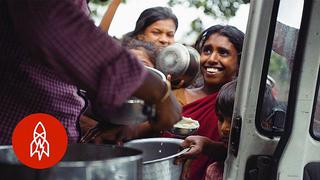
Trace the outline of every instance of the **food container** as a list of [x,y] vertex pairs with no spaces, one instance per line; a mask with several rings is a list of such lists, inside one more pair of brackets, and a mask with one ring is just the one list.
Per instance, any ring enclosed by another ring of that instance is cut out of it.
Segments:
[[[138,124],[147,120],[149,120],[154,119],[156,115],[155,108],[155,107],[149,104],[146,104],[143,100],[133,97],[129,99],[121,106],[108,113],[108,121],[113,124],[123,125]],[[158,70],[154,69],[155,68],[146,67],[148,71],[158,76],[160,80],[166,81],[166,78],[164,74]]]
[[147,138],[145,139],[141,139],[130,141],[124,144],[126,147],[130,147],[132,148],[141,150],[143,153],[143,180],[179,180],[182,170],[182,164],[178,165],[174,165],[174,159],[190,149],[185,149],[181,151],[180,145],[183,140],[179,139],[171,138]]
[[183,44],[175,43],[168,46],[161,50],[157,58],[156,64],[156,68],[162,72],[167,76],[169,73],[172,77],[172,85],[177,86],[181,80],[185,80],[184,81],[183,87],[186,87],[192,84],[192,83],[197,77],[200,72],[200,56],[198,52],[194,48],[182,45]]
[[39,170],[30,168],[20,163],[16,157],[12,148],[12,146],[0,146],[0,161],[1,179],[12,179],[35,180],[33,179],[42,180],[77,180],[81,179],[90,180],[104,179],[113,180],[140,180],[142,177],[142,152],[135,149],[124,147],[119,147],[108,145],[78,144],[70,144],[62,160],[54,166],[48,169]]
[[184,138],[195,133],[198,129],[200,125],[199,122],[190,118],[182,117],[182,119],[174,125],[172,129],[169,131],[178,137],[180,138]]

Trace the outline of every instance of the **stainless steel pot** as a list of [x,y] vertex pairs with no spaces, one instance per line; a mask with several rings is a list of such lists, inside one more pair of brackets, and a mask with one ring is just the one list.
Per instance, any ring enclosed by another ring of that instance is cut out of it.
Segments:
[[[133,97],[132,97],[128,100],[121,106],[112,112],[108,112],[108,119],[112,124],[127,125],[134,124],[138,124],[147,120],[155,118],[156,114],[155,107],[149,104],[146,104],[143,100]],[[166,81],[166,78],[164,74],[158,70],[154,69],[155,68],[146,67],[147,70],[152,73],[158,76],[160,80]]]
[[102,179],[115,180],[140,180],[142,177],[142,152],[131,148],[111,146],[112,145],[101,145],[79,144],[70,144],[63,159],[57,164],[51,168],[40,170],[27,167],[20,163],[16,157],[11,146],[0,146],[0,161],[1,179],[5,179],[44,180],[77,180],[81,179],[90,180]]
[[156,68],[158,69],[166,75],[170,74],[172,77],[172,85],[174,86],[178,84],[182,80],[184,80],[184,87],[186,87],[190,85],[197,77],[200,72],[200,56],[199,54],[194,48],[182,45],[183,44],[176,43],[171,45],[170,45],[161,50],[157,58],[156,64]]
[[173,163],[175,158],[184,153],[187,149],[180,151],[180,145],[182,141],[181,139],[169,138],[148,138],[146,139],[140,139],[127,142],[125,146],[129,147],[143,151],[143,179],[146,180],[179,180],[182,169],[182,165],[176,165]]

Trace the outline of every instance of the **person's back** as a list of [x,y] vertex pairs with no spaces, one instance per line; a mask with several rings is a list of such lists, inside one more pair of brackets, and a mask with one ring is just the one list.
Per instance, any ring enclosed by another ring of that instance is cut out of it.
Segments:
[[15,24],[12,24],[10,13],[20,13],[17,11],[13,12],[9,10],[6,1],[0,1],[0,32],[1,36],[0,43],[0,83],[2,88],[0,88],[0,97],[1,101],[0,106],[0,125],[1,129],[0,144],[11,144],[11,134],[15,125],[20,120],[29,114],[41,112],[45,113],[52,112],[56,112],[54,116],[60,120],[67,127],[67,133],[69,138],[69,142],[76,142],[78,135],[77,128],[75,122],[77,116],[85,104],[83,99],[77,94],[78,90],[75,86],[69,84],[64,81],[61,81],[61,77],[55,72],[45,63],[34,62],[32,55],[19,40],[20,34],[16,32],[14,28]]
[[70,144],[80,139],[78,119],[85,104],[83,99],[78,94],[78,88],[85,90],[87,96],[90,100],[97,120],[108,124],[108,114],[123,104],[128,97],[133,96],[141,99],[150,104],[157,104],[157,122],[151,125],[160,131],[171,127],[180,117],[180,108],[171,92],[169,85],[153,73],[146,71],[142,64],[126,49],[99,28],[94,25],[93,21],[89,19],[89,11],[85,0],[63,0],[59,1],[53,0],[40,1],[36,0],[1,0],[0,5],[0,37],[0,82],[2,86],[0,93],[1,102],[0,109],[0,144],[11,144],[11,136],[15,127],[20,120],[28,115],[35,113],[47,113],[59,119],[66,129]]

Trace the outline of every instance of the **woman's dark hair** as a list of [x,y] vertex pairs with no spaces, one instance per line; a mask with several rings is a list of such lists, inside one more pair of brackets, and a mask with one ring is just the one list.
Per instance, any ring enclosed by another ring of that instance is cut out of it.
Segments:
[[129,40],[122,42],[122,45],[128,48],[129,49],[143,50],[147,55],[152,62],[154,66],[155,65],[156,57],[158,56],[159,50],[155,45],[149,42],[142,41],[134,39],[130,39],[132,40]]
[[134,31],[130,32],[128,35],[128,36],[133,37],[135,37],[140,34],[144,33],[145,29],[152,24],[157,21],[162,20],[171,19],[174,21],[176,28],[175,30],[177,30],[178,26],[178,20],[176,16],[175,16],[170,8],[166,7],[162,7],[158,6],[160,7],[154,7],[146,9],[141,13],[137,21],[136,20],[136,25]]
[[200,54],[204,44],[211,35],[217,33],[228,38],[229,41],[233,44],[237,51],[238,57],[238,64],[240,64],[241,54],[243,45],[244,37],[244,33],[235,27],[234,26],[226,25],[216,25],[212,26],[207,29],[200,34],[195,44],[195,47],[198,51]]

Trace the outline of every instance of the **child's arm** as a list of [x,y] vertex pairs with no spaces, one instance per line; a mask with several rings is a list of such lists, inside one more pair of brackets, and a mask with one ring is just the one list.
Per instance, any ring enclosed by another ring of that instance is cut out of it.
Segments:
[[183,157],[194,158],[202,154],[206,155],[212,159],[216,161],[220,161],[225,159],[227,154],[227,150],[223,143],[221,142],[214,141],[206,137],[202,136],[189,136],[182,142],[181,146],[185,148],[188,147],[192,147],[192,148],[182,156],[185,156]]

